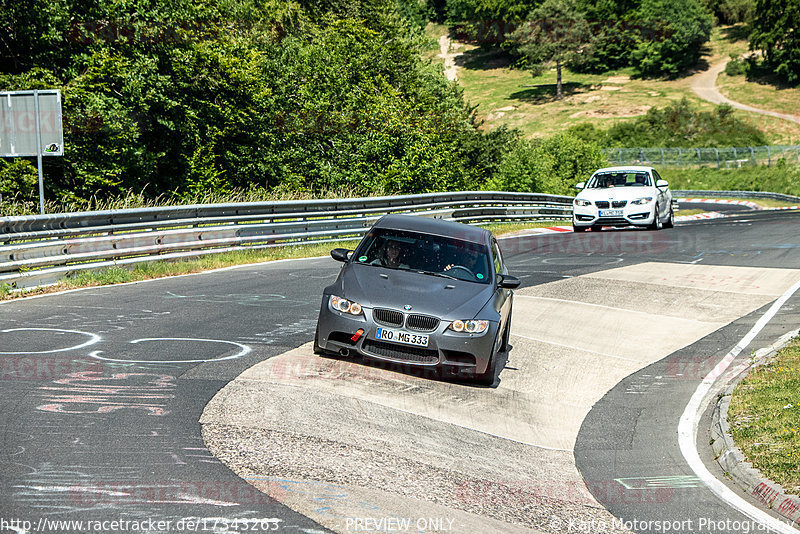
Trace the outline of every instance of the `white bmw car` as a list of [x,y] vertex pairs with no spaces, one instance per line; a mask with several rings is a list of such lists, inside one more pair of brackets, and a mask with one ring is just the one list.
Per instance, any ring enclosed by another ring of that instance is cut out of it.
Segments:
[[573,203],[573,228],[577,233],[590,228],[598,230],[604,226],[637,226],[651,229],[670,228],[674,226],[674,210],[672,194],[669,189],[667,181],[663,180],[654,168],[642,166],[628,166],[603,168],[595,171],[586,183],[577,183],[576,188],[580,190]]

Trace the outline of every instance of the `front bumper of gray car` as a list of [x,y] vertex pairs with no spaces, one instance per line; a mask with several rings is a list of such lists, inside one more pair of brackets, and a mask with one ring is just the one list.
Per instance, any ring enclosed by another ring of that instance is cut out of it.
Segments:
[[[328,295],[324,295],[318,322],[316,343],[321,351],[348,356],[362,356],[372,360],[395,363],[407,366],[441,369],[446,373],[458,376],[469,376],[486,372],[497,338],[498,323],[490,320],[486,330],[479,334],[452,331],[447,328],[452,321],[428,316],[417,316],[428,320],[435,319],[438,323],[435,328],[422,330],[407,328],[411,313],[400,310],[380,308],[384,313],[401,314],[403,318],[401,326],[394,322],[381,322],[375,319],[375,308],[364,307],[361,314],[357,316],[331,309]],[[380,340],[375,336],[379,327],[405,332],[413,336],[428,335],[428,343],[426,347]]]

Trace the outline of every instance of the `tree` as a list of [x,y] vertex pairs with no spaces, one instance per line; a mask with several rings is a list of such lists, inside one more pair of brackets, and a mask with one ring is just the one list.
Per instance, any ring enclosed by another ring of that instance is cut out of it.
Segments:
[[791,84],[797,84],[800,80],[800,15],[800,0],[757,0],[756,14],[752,22],[752,31],[750,39],[750,50],[763,50],[765,62],[780,78]]
[[546,0],[541,6],[533,11],[524,24],[509,36],[509,40],[517,44],[519,50],[526,58],[534,76],[539,75],[547,65],[555,63],[557,73],[556,98],[560,100],[563,96],[562,85],[562,67],[569,63],[579,63],[590,54],[592,38],[589,24],[580,10],[576,0]]
[[702,45],[709,39],[713,22],[712,17],[698,0],[643,0],[635,15],[636,23],[639,29],[638,43],[632,54],[633,64],[642,76],[676,76],[696,65],[702,53]]

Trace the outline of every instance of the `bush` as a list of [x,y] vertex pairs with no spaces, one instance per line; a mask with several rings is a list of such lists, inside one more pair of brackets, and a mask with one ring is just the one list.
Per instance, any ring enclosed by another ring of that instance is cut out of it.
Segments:
[[726,75],[730,76],[734,76],[745,75],[747,72],[747,63],[740,60],[737,56],[731,55],[730,61],[726,64],[725,71]]
[[641,27],[637,45],[632,53],[633,65],[641,76],[663,76],[674,77],[696,65],[702,52],[702,45],[709,40],[712,26],[712,17],[697,0],[643,0],[636,14],[636,18]]
[[589,177],[594,170],[607,164],[607,159],[595,143],[587,142],[569,133],[556,135],[542,140],[521,141],[504,157],[494,178],[487,183],[486,189],[525,192],[535,192],[564,195],[573,194],[574,184]]
[[724,104],[710,112],[698,111],[685,99],[661,109],[652,108],[643,116],[630,121],[618,123],[607,130],[600,130],[590,124],[582,124],[571,128],[569,132],[584,140],[593,139],[604,148],[653,147],[701,147],[758,146],[767,144],[766,136],[754,126],[735,117],[731,106]]

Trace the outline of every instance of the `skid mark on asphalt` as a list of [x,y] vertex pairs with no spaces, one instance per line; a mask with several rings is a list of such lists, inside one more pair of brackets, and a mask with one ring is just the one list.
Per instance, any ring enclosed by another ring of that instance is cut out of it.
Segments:
[[[441,512],[441,504],[458,520],[456,532],[486,531],[486,519],[506,522],[504,529],[529,527],[544,532],[558,532],[563,520],[576,519],[585,524],[613,524],[612,517],[586,493],[562,490],[578,486],[607,487],[609,493],[635,491],[618,481],[581,481],[571,453],[581,424],[592,405],[623,378],[770,302],[798,277],[797,270],[650,263],[616,268],[517,291],[511,341],[513,345],[496,389],[423,379],[357,363],[313,356],[309,344],[256,365],[229,384],[208,404],[201,420],[208,448],[243,477],[284,476],[289,480],[316,481],[343,485],[349,494],[378,507],[373,517],[417,517]],[[333,502],[322,514],[315,497],[291,493],[275,498],[335,531],[346,531],[348,520],[368,513],[354,501]],[[487,488],[477,499],[464,499],[463,487]],[[657,490],[680,491],[687,481],[672,481]]]

